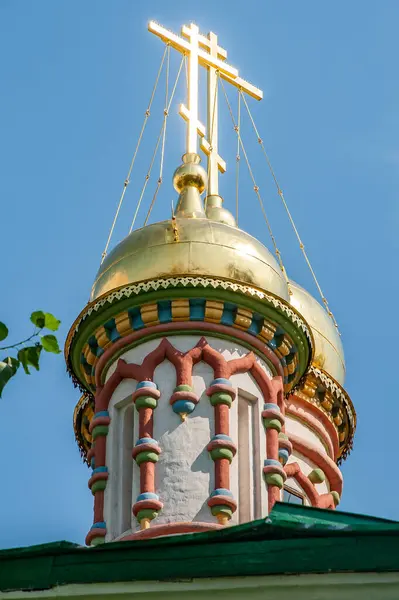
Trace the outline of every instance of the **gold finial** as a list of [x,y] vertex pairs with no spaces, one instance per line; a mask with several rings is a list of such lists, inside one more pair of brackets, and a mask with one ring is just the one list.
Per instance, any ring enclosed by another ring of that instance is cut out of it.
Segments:
[[218,195],[208,195],[206,199],[206,215],[208,219],[216,221],[235,227],[238,227],[235,219],[231,212],[224,208],[223,207],[223,199]]
[[205,214],[200,194],[205,190],[207,182],[207,175],[203,167],[200,165],[201,159],[198,154],[190,153],[186,153],[182,158],[184,164],[177,168],[173,177],[173,183],[175,190],[180,193],[175,213],[175,217],[194,218],[205,218]]

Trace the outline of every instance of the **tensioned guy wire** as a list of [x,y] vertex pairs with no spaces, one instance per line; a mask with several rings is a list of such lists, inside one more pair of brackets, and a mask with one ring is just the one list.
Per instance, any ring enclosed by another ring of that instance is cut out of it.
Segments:
[[134,154],[128,170],[127,177],[125,178],[123,188],[116,211],[114,218],[104,250],[102,254],[101,263],[102,264],[107,254],[108,249],[119,214],[123,202],[127,187],[130,182],[130,177],[142,139],[150,114],[150,110],[153,102],[156,90],[166,56],[168,47],[166,46],[156,78],[151,95],[149,103],[145,112],[145,115],[143,123],[136,146]]
[[162,141],[161,150],[160,171],[156,189],[151,203],[149,208],[144,222],[144,227],[147,223],[149,218],[157,196],[162,182],[164,155],[166,135],[166,131],[168,112],[168,103],[169,81],[169,68],[170,50],[170,46],[168,50],[168,55],[166,73],[165,105],[164,109],[163,126]]
[[136,219],[144,194],[147,185],[150,178],[152,169],[161,139],[163,140],[162,144],[160,172],[157,188],[153,198],[145,220],[144,226],[146,224],[153,208],[162,180],[164,160],[164,155],[166,136],[166,131],[167,119],[169,115],[171,106],[182,70],[183,64],[186,60],[185,56],[183,56],[177,74],[169,101],[167,103],[168,83],[166,85],[166,97],[163,123],[159,134],[151,161],[149,169],[146,175],[145,180],[136,209],[129,232],[130,233],[133,229]]
[[235,131],[236,131],[241,149],[247,165],[249,173],[253,183],[253,188],[257,196],[265,222],[269,232],[278,261],[281,270],[286,280],[286,282],[289,290],[290,289],[289,282],[283,262],[282,257],[277,245],[276,240],[273,234],[271,226],[267,216],[263,201],[259,191],[259,186],[257,185],[241,136],[240,131],[235,122],[234,116],[231,107],[222,79],[221,80],[221,84]]
[[258,142],[261,147],[274,182],[279,196],[282,202],[293,229],[306,262],[310,271],[323,303],[339,334],[340,334],[337,322],[332,312],[329,307],[327,299],[324,295],[313,268],[311,264],[295,223],[287,204],[282,190],[279,184],[270,160],[264,146],[263,140],[260,136],[253,117],[244,96],[241,91],[242,98],[253,127]]

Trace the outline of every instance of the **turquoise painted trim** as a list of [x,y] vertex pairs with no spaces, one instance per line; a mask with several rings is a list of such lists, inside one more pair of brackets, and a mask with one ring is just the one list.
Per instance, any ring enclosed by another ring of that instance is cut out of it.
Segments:
[[216,497],[220,495],[227,496],[233,498],[233,494],[230,490],[223,488],[216,488],[210,495],[210,497]]
[[[226,301],[221,318],[220,323],[229,326],[233,326],[239,305]],[[162,315],[162,323],[172,322],[172,312],[170,307],[171,301],[157,301],[158,316]],[[189,303],[190,314],[189,321],[196,321],[195,316],[201,314],[202,309],[205,305],[206,300],[201,298]],[[274,352],[281,345],[284,335],[278,327],[272,340],[265,344]],[[252,320],[251,325],[245,332],[255,336],[261,329],[264,323],[267,319],[259,315],[257,321]],[[133,315],[135,310],[135,316],[131,318],[131,323],[136,326],[132,331],[144,328],[144,324],[139,313],[139,308],[130,310],[128,314]],[[120,334],[114,335],[112,328],[115,327],[115,319],[110,319],[104,326],[108,336],[115,337],[114,341],[121,338]],[[298,366],[294,372],[284,377],[284,383],[288,383],[294,380],[297,376]],[[86,371],[94,377],[96,368],[89,365],[90,370],[88,372],[82,353],[82,362]],[[287,367],[285,357],[281,357],[280,361],[283,367]]]
[[264,320],[264,319],[261,315],[254,313],[250,327],[248,328],[248,332],[252,333],[254,335],[258,335],[261,331]]
[[106,473],[108,472],[108,468],[105,466],[101,466],[94,469],[93,468],[92,475],[94,475],[98,473]]
[[104,324],[104,328],[106,331],[109,339],[113,342],[114,342],[121,338],[121,336],[117,330],[115,320],[116,319],[112,318]]
[[206,301],[202,298],[189,298],[190,314],[190,320],[196,321],[205,321],[205,307]]
[[[145,330],[146,328],[141,318],[140,307],[143,303],[157,303],[161,313],[167,306],[167,302],[175,298],[188,298],[190,305],[190,319],[193,323],[202,320],[202,310],[205,306],[205,300],[211,300],[222,302],[230,310],[229,304],[249,310],[256,315],[246,332],[253,335],[260,330],[264,318],[278,328],[276,334],[286,333],[291,339],[297,349],[297,365],[294,373],[285,377],[284,383],[297,383],[310,364],[311,356],[309,341],[312,337],[310,330],[304,331],[300,324],[301,316],[295,316],[295,310],[287,306],[293,316],[286,313],[284,309],[274,305],[271,299],[261,298],[239,289],[235,290],[219,285],[214,287],[201,285],[193,286],[180,283],[165,288],[161,287],[157,290],[144,291],[129,297],[125,296],[111,301],[85,317],[78,325],[79,329],[72,337],[69,348],[69,354],[67,358],[69,369],[73,366],[73,376],[87,389],[93,392],[94,386],[87,383],[79,369],[76,361],[80,359],[78,352],[85,346],[85,332],[92,337],[93,329],[100,327],[114,317],[117,309],[118,314],[126,310],[129,314],[132,331]],[[262,356],[261,352],[256,350],[249,344],[242,344],[246,347]],[[223,334],[216,337],[224,339],[230,339],[228,335]],[[275,345],[269,342],[268,346],[274,351]],[[287,303],[276,298],[283,306]],[[150,339],[144,332],[143,339]],[[163,312],[163,318],[167,319],[167,313]],[[206,299],[200,297],[201,293],[205,295]],[[287,364],[293,360],[291,355]],[[90,375],[96,374],[94,368]],[[155,334],[151,339],[160,337]],[[272,298],[274,294],[266,293]],[[162,297],[168,295],[168,300]],[[220,323],[224,324],[221,317]],[[285,362],[281,361],[282,367]],[[173,335],[179,334],[175,331]]]
[[230,380],[225,378],[216,378],[210,383],[210,387],[214,385],[223,384],[223,385],[227,385],[232,387],[232,384]]
[[223,313],[221,319],[221,324],[229,326],[233,326],[236,316],[237,309],[237,305],[235,305],[229,302],[225,302],[224,304],[224,308]]
[[135,446],[139,446],[143,444],[159,445],[158,444],[158,443],[155,439],[151,438],[141,438],[139,439],[138,439],[135,445]]
[[158,314],[160,323],[167,323],[171,321],[172,320],[171,301],[167,300],[160,300],[158,303]]
[[149,492],[145,492],[138,495],[136,500],[137,502],[145,500],[159,500],[159,496],[155,493]]
[[150,388],[157,389],[157,384],[154,382],[148,380],[148,381],[137,382],[136,389],[137,390],[148,387]]
[[133,308],[129,308],[128,311],[131,326],[133,330],[137,330],[141,329],[145,327],[145,325],[142,319],[141,314],[139,307],[135,307]]

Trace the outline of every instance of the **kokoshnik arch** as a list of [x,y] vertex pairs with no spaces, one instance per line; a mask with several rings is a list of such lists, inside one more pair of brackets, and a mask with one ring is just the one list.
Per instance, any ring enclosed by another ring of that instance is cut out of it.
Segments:
[[[222,81],[259,101],[263,93],[240,77],[237,70],[227,63],[227,54],[213,33],[203,36],[196,25],[184,26],[180,37],[151,21],[149,30],[187,58],[187,105],[179,107],[188,131],[183,164],[174,172],[173,181],[178,197],[171,219],[134,230],[103,259],[93,285],[91,298],[74,323],[66,341],[65,354],[70,375],[83,394],[74,412],[74,426],[78,445],[92,472],[88,483],[94,498],[94,520],[85,540],[88,546],[110,541],[216,529],[266,516],[276,501],[285,499],[332,510],[340,501],[343,483],[339,465],[351,449],[356,420],[352,403],[344,389],[345,365],[340,337],[331,314],[300,286],[288,279],[284,268],[262,243],[238,228],[234,216],[223,207],[218,185],[219,172],[224,173],[227,167],[218,150],[218,84]],[[208,70],[206,129],[199,120],[198,73],[200,65]],[[198,139],[209,164],[203,169],[198,151]]]

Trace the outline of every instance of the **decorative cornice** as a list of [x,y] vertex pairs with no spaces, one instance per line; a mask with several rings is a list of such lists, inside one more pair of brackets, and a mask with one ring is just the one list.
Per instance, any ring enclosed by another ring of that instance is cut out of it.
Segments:
[[95,300],[87,304],[73,324],[68,334],[65,345],[65,358],[67,361],[73,337],[77,333],[80,326],[83,321],[94,312],[98,312],[105,306],[129,297],[143,293],[162,289],[166,290],[170,287],[197,287],[219,289],[236,292],[265,301],[288,316],[292,322],[298,326],[313,343],[313,337],[310,329],[301,315],[286,302],[270,293],[251,286],[224,279],[215,279],[208,277],[179,276],[181,277],[169,277],[164,279],[150,280],[119,287],[107,293]]
[[340,464],[351,452],[353,445],[353,440],[356,427],[356,413],[352,402],[349,396],[339,383],[334,380],[331,376],[321,369],[312,365],[302,379],[300,383],[291,393],[312,404],[324,413],[337,431],[339,440],[339,451],[336,464]]
[[94,397],[91,393],[85,392],[80,398],[74,410],[73,419],[73,426],[75,434],[75,438],[78,445],[81,456],[85,462],[89,463],[88,451],[90,450],[92,443],[92,436],[90,430],[90,423],[94,414],[95,403],[94,402]]
[[[253,287],[226,280],[200,277],[177,277],[133,284],[116,289],[91,303],[82,311],[69,332],[65,347],[65,354],[68,370],[75,384],[84,391],[95,392],[96,366],[101,357],[111,345],[133,334],[142,340],[151,335],[156,337],[167,334],[168,329],[176,329],[176,322],[181,323],[182,331],[189,324],[194,332],[199,323],[207,322],[223,326],[226,331],[218,336],[237,338],[238,330],[248,334],[249,345],[254,344],[272,352],[281,366],[281,371],[284,376],[285,392],[289,392],[306,370],[310,362],[313,346],[312,333],[301,316],[281,299]],[[164,291],[173,289],[173,299]],[[130,305],[129,298],[136,299]],[[211,294],[205,290],[213,290]]]

